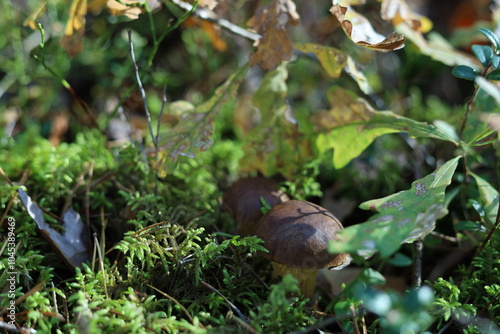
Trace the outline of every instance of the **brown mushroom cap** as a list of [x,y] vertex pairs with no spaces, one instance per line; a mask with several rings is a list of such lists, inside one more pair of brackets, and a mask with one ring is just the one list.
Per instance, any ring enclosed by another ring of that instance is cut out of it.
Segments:
[[347,259],[347,254],[330,254],[327,250],[329,242],[336,239],[336,233],[344,227],[334,215],[324,208],[315,204],[305,201],[291,200],[275,206],[263,216],[259,222],[256,235],[265,241],[264,245],[270,252],[261,254],[271,261],[293,268],[310,269],[316,269],[341,266]]
[[261,196],[271,207],[275,205],[289,200],[289,197],[279,189],[278,184],[273,180],[262,177],[253,177],[251,178],[244,178],[237,181],[228,188],[224,194],[223,199],[224,207],[240,225],[240,234],[245,236],[254,234],[258,222],[263,215],[261,211],[262,205],[260,201]]

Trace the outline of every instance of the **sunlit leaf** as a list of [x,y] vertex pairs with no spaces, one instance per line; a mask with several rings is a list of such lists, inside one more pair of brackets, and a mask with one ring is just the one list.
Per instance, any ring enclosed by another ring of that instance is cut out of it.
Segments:
[[289,24],[296,25],[299,21],[299,17],[296,11],[294,2],[290,0],[274,0],[271,4],[257,9],[255,14],[246,24],[262,36],[256,43],[257,50],[254,54],[250,55],[250,64],[254,65],[256,64],[265,70],[273,70],[277,68],[281,62],[289,60],[293,54],[293,45],[286,32],[286,26]]
[[402,243],[411,242],[418,238],[424,237],[434,229],[436,220],[446,215],[447,211],[444,205],[445,189],[451,182],[460,156],[446,162],[433,173],[413,182],[411,189],[399,192],[383,198],[362,203],[360,207],[379,212],[370,218],[367,222],[350,226],[339,232],[337,241],[331,242],[329,250],[334,253],[347,252],[357,252],[364,255],[372,255],[377,250],[383,258],[389,257],[399,249]]
[[345,32],[350,39],[357,44],[380,52],[387,52],[397,50],[404,47],[405,37],[394,32],[387,37],[381,35],[375,31],[369,21],[365,17],[351,9],[350,7],[345,7],[335,4],[331,7],[330,11],[337,19]]
[[293,45],[297,50],[306,53],[313,53],[316,57],[327,74],[333,78],[339,77],[341,73],[343,68],[347,65],[347,60],[348,56],[344,53],[338,49],[317,44],[307,43],[309,44],[299,44]]
[[496,217],[498,213],[499,199],[499,194],[497,190],[488,182],[477,174],[470,172],[471,176],[473,176],[475,180],[480,194],[479,201],[485,211],[486,225],[488,228],[492,228],[496,221]]
[[63,38],[61,40],[61,46],[66,50],[68,54],[72,57],[81,52],[83,48],[82,43],[82,39],[84,34],[85,28],[85,17],[87,13],[87,0],[73,0],[70,10],[68,21],[67,21]]
[[64,213],[62,227],[65,232],[60,232],[52,228],[45,221],[42,209],[35,203],[31,199],[27,192],[20,188],[18,191],[21,201],[29,214],[36,223],[42,234],[60,255],[64,262],[73,267],[77,267],[90,260],[89,246],[90,246],[88,230],[86,226],[81,219],[79,214],[71,208]]
[[426,137],[444,140],[456,143],[453,139],[433,125],[412,120],[388,111],[375,111],[368,103],[351,92],[338,87],[334,87],[328,91],[328,99],[331,105],[331,109],[317,112],[311,120],[319,134],[316,144],[321,153],[333,147],[334,151],[333,163],[335,168],[341,168],[346,165],[372,143],[375,138],[384,134],[400,132],[405,132],[414,137]]

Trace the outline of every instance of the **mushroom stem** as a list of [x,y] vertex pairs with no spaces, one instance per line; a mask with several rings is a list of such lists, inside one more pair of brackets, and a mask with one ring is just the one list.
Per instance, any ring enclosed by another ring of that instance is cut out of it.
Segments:
[[283,277],[290,273],[298,282],[298,286],[301,292],[304,297],[309,298],[313,295],[316,284],[318,270],[314,268],[315,269],[307,269],[295,268],[289,267],[272,261],[273,267],[273,277]]

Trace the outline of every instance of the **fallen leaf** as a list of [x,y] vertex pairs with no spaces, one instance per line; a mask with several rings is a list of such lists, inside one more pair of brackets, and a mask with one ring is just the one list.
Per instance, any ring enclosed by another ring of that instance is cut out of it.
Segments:
[[45,221],[42,209],[35,203],[34,203],[31,198],[22,188],[18,189],[19,196],[28,213],[35,221],[42,234],[60,255],[65,263],[72,267],[78,267],[82,264],[90,260],[89,244],[89,237],[88,230],[77,212],[71,208],[64,213],[62,227],[65,231],[61,233],[49,226]]
[[350,226],[341,231],[337,235],[338,239],[330,244],[329,251],[333,253],[350,252],[359,254],[363,256],[370,256],[377,250],[383,258],[387,258],[399,249],[402,243],[409,243],[418,238],[423,238],[434,229],[435,221],[448,213],[444,203],[445,197],[445,189],[451,182],[460,157],[455,157],[442,165],[434,172],[412,183],[411,189],[398,192],[386,197],[361,203],[360,208],[367,210],[378,211],[367,222]]
[[296,11],[294,3],[290,0],[274,0],[271,4],[257,9],[255,14],[246,24],[262,36],[256,43],[257,50],[254,54],[250,55],[250,64],[254,65],[257,64],[264,70],[273,70],[277,68],[282,61],[290,60],[293,54],[293,46],[286,32],[286,26],[289,24],[296,25],[299,21],[299,16]]
[[143,1],[133,0],[120,0],[120,3],[116,0],[107,0],[107,6],[111,15],[120,16],[124,15],[133,20],[138,19],[139,15],[146,12],[146,8],[149,8],[150,11],[153,11],[161,7],[161,1],[157,0],[147,0],[146,5]]
[[418,14],[411,10],[407,3],[403,0],[383,0],[381,7],[381,16],[383,20],[390,21],[395,26],[404,22],[412,29],[418,31],[422,33],[426,33],[431,30],[433,25],[431,21],[426,17],[422,15]]
[[85,17],[87,13],[87,0],[73,0],[70,10],[70,14],[67,22],[64,35],[61,41],[61,46],[66,50],[68,54],[72,57],[81,52],[83,48],[82,43],[82,39],[84,34],[85,28]]
[[358,45],[381,52],[387,52],[397,50],[404,47],[405,37],[394,32],[386,37],[377,33],[366,18],[349,7],[345,7],[335,4],[331,7],[330,11],[337,19],[340,23],[343,29],[349,38]]

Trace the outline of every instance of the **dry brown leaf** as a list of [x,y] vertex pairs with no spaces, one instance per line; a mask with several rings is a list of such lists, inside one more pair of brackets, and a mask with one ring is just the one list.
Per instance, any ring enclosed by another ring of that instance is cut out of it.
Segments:
[[87,0],[73,0],[70,10],[70,15],[67,22],[64,35],[61,41],[61,45],[68,53],[72,57],[81,52],[83,47],[82,44],[82,40],[85,28],[85,16],[87,13]]
[[299,21],[299,16],[296,11],[295,4],[290,0],[275,0],[269,5],[258,9],[253,17],[248,22],[248,26],[254,29],[262,37],[256,42],[257,51],[249,57],[252,65],[258,64],[263,70],[273,70],[277,68],[281,62],[289,60],[293,54],[293,45],[287,34],[286,29],[287,24],[297,25]]
[[352,9],[335,4],[331,7],[330,12],[335,16],[350,39],[357,44],[364,47],[381,52],[387,52],[397,50],[404,47],[405,37],[394,32],[386,37],[377,33],[366,18]]
[[381,18],[387,21],[391,21],[394,26],[404,22],[414,30],[419,31],[423,33],[429,32],[432,28],[432,22],[426,17],[416,13],[411,10],[407,3],[403,0],[383,0],[381,7]]

